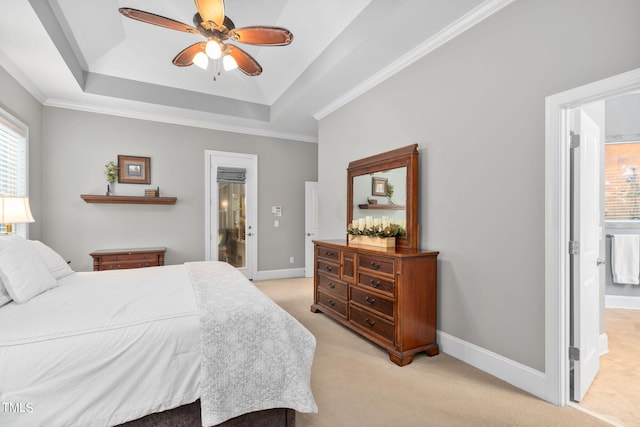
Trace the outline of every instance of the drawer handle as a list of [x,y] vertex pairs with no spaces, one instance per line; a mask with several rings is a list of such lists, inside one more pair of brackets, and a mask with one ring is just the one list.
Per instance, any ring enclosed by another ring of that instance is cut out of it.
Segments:
[[326,265],[324,267],[325,271],[330,272],[332,271],[332,266]]
[[365,321],[367,325],[371,328],[375,325],[375,321],[368,319],[370,318],[365,318]]
[[118,259],[119,258],[114,256],[112,259],[112,261],[117,261]]
[[366,295],[365,300],[369,305],[373,305],[375,302],[375,298],[374,298],[367,296]]
[[333,252],[327,251],[325,251],[324,255],[327,256],[332,256],[334,255]]
[[335,283],[331,282],[330,281],[328,286],[333,289],[336,287]]
[[371,278],[370,283],[374,288],[379,288],[381,284],[382,283],[378,280],[372,279]]
[[378,270],[381,266],[381,264],[377,263],[376,263],[372,261],[370,265],[372,269]]
[[335,306],[336,302],[334,300],[330,299],[329,298],[328,302],[331,306]]

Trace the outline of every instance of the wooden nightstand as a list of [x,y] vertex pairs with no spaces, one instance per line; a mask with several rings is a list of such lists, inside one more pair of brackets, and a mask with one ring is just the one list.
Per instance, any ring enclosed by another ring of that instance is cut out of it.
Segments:
[[167,248],[162,247],[153,247],[151,248],[106,249],[97,250],[89,254],[93,257],[93,263],[94,271],[122,269],[140,268],[164,265],[164,256]]

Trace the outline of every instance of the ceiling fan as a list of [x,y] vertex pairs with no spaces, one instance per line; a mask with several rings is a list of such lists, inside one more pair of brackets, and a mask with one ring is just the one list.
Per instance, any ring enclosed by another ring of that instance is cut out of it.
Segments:
[[262,67],[253,57],[236,45],[224,42],[231,41],[255,45],[274,46],[282,46],[290,44],[293,39],[293,34],[288,30],[280,27],[260,26],[253,26],[241,28],[235,28],[235,24],[225,14],[223,0],[195,0],[197,11],[193,18],[194,27],[159,15],[131,8],[120,8],[119,12],[129,18],[170,29],[204,36],[208,40],[195,43],[187,47],[175,56],[172,62],[177,66],[188,66],[195,64],[200,67],[206,69],[210,58],[217,64],[217,75],[220,73],[218,60],[222,57],[222,64],[226,71],[237,68],[249,76],[256,76],[262,74]]

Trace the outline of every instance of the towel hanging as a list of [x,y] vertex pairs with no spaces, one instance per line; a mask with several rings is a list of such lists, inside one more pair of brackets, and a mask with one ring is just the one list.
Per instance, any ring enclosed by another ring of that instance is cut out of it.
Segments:
[[611,251],[613,282],[621,284],[629,284],[640,285],[640,235],[612,235],[612,242]]

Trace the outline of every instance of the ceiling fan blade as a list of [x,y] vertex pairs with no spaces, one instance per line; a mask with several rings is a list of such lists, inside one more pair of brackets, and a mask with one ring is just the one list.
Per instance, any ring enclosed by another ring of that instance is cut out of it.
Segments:
[[213,22],[218,25],[224,24],[225,15],[224,10],[224,0],[195,0],[195,4],[198,12],[204,21],[209,21]]
[[229,18],[226,16],[225,16],[223,25],[229,30],[231,30],[235,29],[235,25],[233,21]]
[[262,68],[258,62],[250,55],[246,52],[240,48],[234,45],[226,44],[225,47],[225,52],[235,59],[239,69],[249,76],[256,76],[262,74]]
[[152,13],[130,8],[120,8],[119,12],[123,15],[129,18],[143,22],[174,30],[191,33],[198,34],[198,30],[189,25],[164,17]]
[[276,27],[255,26],[236,29],[230,32],[235,41],[236,41],[248,44],[263,45],[270,45],[274,46],[287,45],[291,43],[293,39],[293,34],[287,29]]
[[176,55],[172,62],[177,66],[189,66],[193,64],[193,59],[195,55],[199,52],[204,52],[206,45],[206,41],[202,41],[189,46]]

